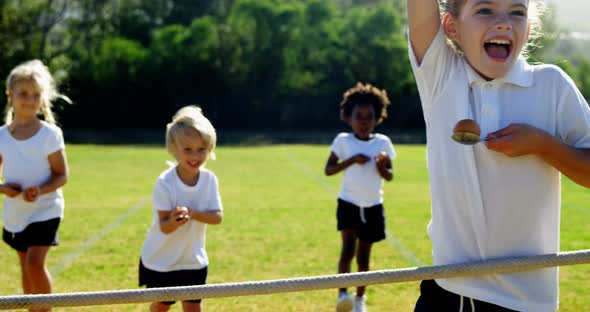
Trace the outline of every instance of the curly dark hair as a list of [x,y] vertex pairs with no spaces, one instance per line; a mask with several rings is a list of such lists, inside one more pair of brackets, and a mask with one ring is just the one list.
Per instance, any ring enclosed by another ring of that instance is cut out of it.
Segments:
[[390,103],[390,101],[385,90],[381,90],[369,84],[365,84],[358,82],[355,86],[347,90],[343,95],[343,99],[340,105],[340,114],[343,121],[348,122],[352,114],[354,107],[358,105],[368,105],[372,106],[375,113],[376,124],[381,124],[386,117],[387,119],[387,107]]

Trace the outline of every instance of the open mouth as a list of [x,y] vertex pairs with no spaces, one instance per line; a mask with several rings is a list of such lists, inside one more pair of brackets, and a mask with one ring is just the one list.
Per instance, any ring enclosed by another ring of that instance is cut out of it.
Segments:
[[484,43],[484,48],[489,57],[496,59],[504,60],[509,57],[512,49],[512,43],[507,40],[493,39],[495,40],[489,40]]

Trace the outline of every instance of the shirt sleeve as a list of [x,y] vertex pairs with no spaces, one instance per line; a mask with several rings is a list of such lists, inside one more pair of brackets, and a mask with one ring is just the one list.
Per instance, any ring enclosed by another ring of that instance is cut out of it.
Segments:
[[333,141],[331,146],[330,149],[340,160],[344,160],[342,158],[344,153],[343,149],[342,140],[342,136],[340,135],[338,135]]
[[386,135],[384,142],[383,151],[385,151],[390,158],[391,159],[393,160],[396,156],[396,153],[393,145],[390,139]]
[[153,195],[153,206],[154,210],[159,211],[169,211],[173,210],[174,206],[173,199],[173,195],[170,188],[166,184],[163,179],[158,179],[154,188]]
[[219,190],[219,185],[217,177],[213,173],[212,176],[212,180],[210,184],[211,186],[209,203],[210,203],[207,207],[208,210],[216,211],[221,210],[219,211],[223,210],[221,199],[221,196]]
[[558,119],[557,123],[558,127],[557,131],[560,138],[566,144],[579,148],[590,148],[590,107],[581,93],[576,86],[573,80],[563,72],[561,73],[564,75],[565,87],[558,109]]
[[425,54],[419,65],[411,45],[409,31],[408,38],[409,56],[411,65],[416,81],[426,122],[428,122],[429,115],[431,108],[431,104],[434,102],[436,95],[442,93],[443,89],[448,81],[451,74],[450,70],[458,61],[458,56],[454,50],[447,44],[446,36],[441,25],[438,32]]
[[65,145],[63,137],[62,130],[58,127],[54,126],[49,128],[51,130],[45,145],[45,153],[46,155],[50,155],[60,150],[64,150],[65,149]]

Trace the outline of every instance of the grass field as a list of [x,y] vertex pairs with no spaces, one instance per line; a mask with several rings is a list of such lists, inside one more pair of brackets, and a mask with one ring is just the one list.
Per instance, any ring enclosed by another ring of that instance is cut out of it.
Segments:
[[[328,145],[272,145],[255,147],[223,146],[217,149],[217,160],[207,164],[219,177],[225,217],[221,225],[209,226],[207,232],[207,248],[210,260],[209,283],[222,283],[334,274],[340,248],[340,241],[335,222],[335,204],[341,176],[327,177],[323,176],[323,166],[328,155]],[[66,199],[66,213],[59,232],[61,245],[50,252],[48,263],[54,277],[54,293],[78,292],[137,288],[137,267],[141,245],[151,221],[151,191],[157,175],[168,167],[164,161],[170,159],[163,147],[68,145],[67,150],[71,174],[64,191]],[[375,245],[371,260],[372,269],[393,269],[430,264],[430,242],[426,233],[426,226],[431,214],[424,145],[397,145],[398,158],[394,162],[395,180],[385,185],[385,205],[390,238]],[[204,300],[206,311],[334,311],[336,289],[317,291]],[[565,251],[590,248],[590,192],[564,178],[561,234],[561,249]],[[411,311],[418,295],[418,282],[377,285],[368,287],[368,308],[372,311]],[[590,305],[590,290],[586,287],[590,276],[590,264],[560,269],[560,311],[577,311]],[[0,248],[0,296],[21,293],[16,253],[1,243]],[[147,311],[148,304],[134,304],[54,309],[60,311]],[[180,311],[178,303],[171,311]]]

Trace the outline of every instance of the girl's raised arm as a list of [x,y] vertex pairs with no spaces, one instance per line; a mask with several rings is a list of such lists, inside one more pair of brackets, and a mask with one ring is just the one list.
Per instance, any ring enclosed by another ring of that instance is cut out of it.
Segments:
[[421,63],[426,52],[440,28],[441,21],[438,0],[407,0],[408,23],[410,36],[410,41],[413,51],[418,63]]

